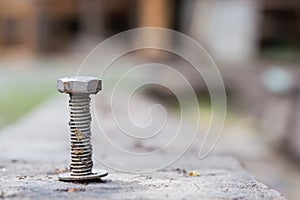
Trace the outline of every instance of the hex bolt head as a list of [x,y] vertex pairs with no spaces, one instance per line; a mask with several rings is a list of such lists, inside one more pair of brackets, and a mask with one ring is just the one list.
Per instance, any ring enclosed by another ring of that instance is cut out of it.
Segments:
[[101,81],[97,77],[81,76],[79,77],[66,77],[62,78],[57,81],[57,85],[58,91],[64,93],[68,93],[70,97],[69,103],[70,111],[70,122],[69,122],[71,133],[71,159],[70,172],[58,175],[59,180],[64,181],[90,181],[99,179],[109,174],[104,170],[93,170],[91,135],[90,124],[91,126],[90,101],[90,94],[94,94],[98,93],[101,89]]
[[58,91],[62,93],[77,94],[94,94],[98,93],[101,89],[101,79],[100,81],[97,77],[85,76],[81,76],[75,77],[77,76],[73,77],[66,77],[62,78],[57,81],[57,87]]

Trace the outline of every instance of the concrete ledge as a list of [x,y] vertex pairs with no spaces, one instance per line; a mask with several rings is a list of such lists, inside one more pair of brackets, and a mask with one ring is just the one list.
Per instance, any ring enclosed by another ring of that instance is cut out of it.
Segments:
[[[100,182],[95,182],[87,184],[67,183],[58,181],[57,175],[67,168],[69,161],[68,144],[67,109],[61,110],[67,106],[67,99],[59,98],[48,102],[14,125],[0,132],[0,198],[33,199],[63,199],[67,198],[78,199],[285,199],[280,193],[259,182],[242,167],[238,161],[229,156],[211,156],[204,160],[197,159],[197,153],[193,148],[186,152],[182,158],[170,166],[149,174],[137,174],[121,173],[110,169],[109,175]],[[118,154],[108,154],[112,160],[119,161]],[[162,161],[168,154],[157,158],[154,162]],[[95,168],[104,168],[99,163],[95,161]],[[102,147],[101,140],[97,140],[95,146]],[[125,166],[132,167],[136,163],[124,163]],[[191,170],[195,170],[195,174],[188,175]]]

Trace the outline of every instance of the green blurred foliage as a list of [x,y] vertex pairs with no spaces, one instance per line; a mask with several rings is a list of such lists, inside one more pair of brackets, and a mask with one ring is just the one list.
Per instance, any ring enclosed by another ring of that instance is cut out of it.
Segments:
[[[46,83],[36,85],[32,85],[29,87],[17,87],[16,85],[11,87],[5,92],[0,97],[0,129],[7,125],[16,121],[21,117],[28,113],[28,112],[51,96],[54,92],[52,87]],[[20,89],[25,88],[27,89]]]

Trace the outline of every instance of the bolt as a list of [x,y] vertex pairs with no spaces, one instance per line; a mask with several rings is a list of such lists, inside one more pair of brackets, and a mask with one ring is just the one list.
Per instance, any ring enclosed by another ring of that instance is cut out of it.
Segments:
[[101,89],[101,81],[95,77],[82,76],[80,77],[66,77],[62,78],[57,81],[57,87],[59,92],[69,94],[70,98],[69,102],[70,114],[70,120],[69,124],[71,132],[71,159],[70,172],[58,175],[59,180],[64,181],[85,181],[99,179],[105,176],[109,173],[104,170],[92,170],[93,166],[92,156],[91,133],[91,127],[90,129],[91,122],[90,103],[91,101],[90,94],[94,94],[98,93]]

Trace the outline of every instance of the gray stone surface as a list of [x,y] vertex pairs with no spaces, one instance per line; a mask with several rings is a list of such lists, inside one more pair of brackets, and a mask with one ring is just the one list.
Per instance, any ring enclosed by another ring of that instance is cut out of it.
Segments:
[[[279,193],[271,189],[259,182],[245,171],[241,167],[235,160],[229,157],[218,157],[220,158],[211,159],[204,162],[206,166],[201,169],[197,169],[201,176],[191,177],[182,169],[169,168],[149,174],[132,174],[115,172],[111,172],[108,177],[104,178],[102,182],[97,182],[85,184],[58,182],[57,175],[64,165],[60,164],[33,162],[29,162],[22,160],[15,160],[2,162],[0,183],[1,187],[0,197],[9,197],[29,199],[62,199],[67,198],[86,199],[285,199]],[[211,163],[218,164],[221,169],[210,167]]]
[[[67,198],[82,199],[285,199],[281,194],[258,181],[244,169],[239,162],[230,156],[222,155],[212,155],[203,160],[198,160],[196,148],[192,145],[180,159],[164,168],[159,167],[157,171],[150,173],[125,173],[110,168],[102,163],[118,163],[117,168],[134,172],[149,167],[153,167],[152,163],[162,162],[172,155],[173,150],[180,149],[180,145],[174,145],[171,150],[164,152],[150,160],[146,158],[142,158],[136,162],[128,161],[116,152],[110,149],[108,144],[96,134],[97,130],[94,126],[95,168],[103,168],[109,170],[109,175],[99,182],[81,184],[77,183],[67,183],[58,181],[57,175],[65,170],[69,162],[69,148],[67,97],[63,96],[48,102],[17,123],[7,128],[0,133],[0,198],[31,199],[63,199]],[[150,144],[144,143],[136,145],[124,140],[125,145],[129,150],[155,148]],[[102,128],[115,134],[116,130],[107,120]],[[105,112],[107,103],[104,99],[100,107],[95,110]],[[189,172],[194,169],[200,176],[190,176]],[[145,101],[141,99],[135,106],[145,106]],[[169,130],[172,130],[172,124],[176,124],[176,119],[171,119]],[[110,119],[110,113],[106,113],[106,117],[99,120]],[[184,141],[184,136],[179,136],[180,140]],[[120,109],[120,116],[124,112]]]

